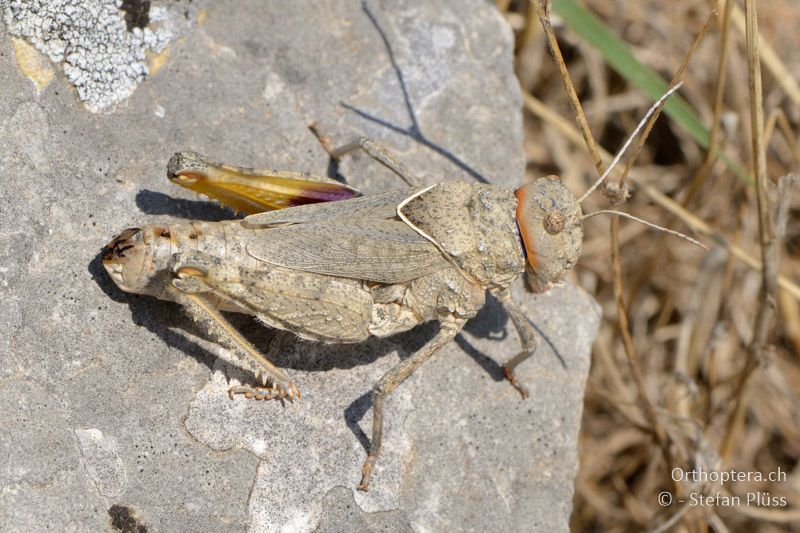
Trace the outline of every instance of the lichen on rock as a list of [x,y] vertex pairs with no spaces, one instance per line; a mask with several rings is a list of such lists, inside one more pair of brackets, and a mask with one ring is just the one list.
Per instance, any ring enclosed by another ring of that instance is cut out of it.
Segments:
[[[68,80],[76,89],[79,98],[91,112],[109,111],[133,94],[137,86],[148,74],[146,51],[160,52],[174,35],[167,27],[150,28],[133,26],[128,32],[122,0],[2,0],[3,19],[10,33],[26,40],[55,63],[61,65]],[[167,13],[162,10],[153,10],[149,20],[156,20]]]

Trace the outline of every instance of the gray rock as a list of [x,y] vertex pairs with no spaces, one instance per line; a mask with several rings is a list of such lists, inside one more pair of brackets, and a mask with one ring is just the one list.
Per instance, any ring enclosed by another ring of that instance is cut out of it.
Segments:
[[[519,341],[498,303],[491,300],[460,336],[399,388],[388,401],[384,451],[367,494],[355,491],[370,429],[369,392],[373,381],[435,334],[433,324],[392,338],[339,347],[307,343],[263,329],[246,317],[233,317],[236,324],[294,378],[305,396],[293,404],[227,399],[226,388],[243,374],[215,360],[220,349],[169,303],[120,293],[101,269],[98,251],[121,228],[150,222],[228,218],[232,214],[168,183],[163,174],[173,151],[193,149],[225,162],[326,174],[330,160],[306,127],[314,121],[338,143],[364,133],[385,143],[427,182],[482,179],[507,186],[520,184],[524,165],[519,91],[512,70],[512,33],[487,1],[371,1],[366,11],[358,1],[303,2],[225,1],[192,8],[183,39],[168,44],[165,64],[110,114],[88,114],[65,76],[58,76],[38,93],[19,65],[9,39],[0,40],[0,287],[0,352],[0,531],[59,530],[96,531],[131,522],[155,531],[344,531],[398,531],[567,529],[571,506],[583,390],[599,314],[591,298],[571,286],[534,297],[515,285],[514,294],[544,337],[539,355],[519,369],[533,396],[526,402],[503,380],[498,363],[519,351]],[[398,186],[397,178],[362,155],[343,161],[338,171],[367,194]],[[159,23],[176,29],[179,3],[154,2],[167,15]]]
[[79,429],[75,430],[85,463],[87,473],[94,482],[99,493],[109,498],[115,498],[121,494],[125,487],[126,477],[125,466],[118,453],[118,443],[114,437],[105,436],[98,429],[93,428],[89,429]]

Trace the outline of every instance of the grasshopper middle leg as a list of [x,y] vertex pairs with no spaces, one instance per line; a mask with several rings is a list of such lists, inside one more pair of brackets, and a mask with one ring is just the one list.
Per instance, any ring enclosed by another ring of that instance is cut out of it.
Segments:
[[368,490],[369,481],[382,446],[384,399],[398,386],[437,351],[451,341],[463,327],[466,322],[463,318],[449,317],[441,322],[441,328],[437,335],[416,352],[388,371],[373,387],[372,397],[373,405],[372,437],[370,449],[362,468],[362,479],[357,489],[364,491]]

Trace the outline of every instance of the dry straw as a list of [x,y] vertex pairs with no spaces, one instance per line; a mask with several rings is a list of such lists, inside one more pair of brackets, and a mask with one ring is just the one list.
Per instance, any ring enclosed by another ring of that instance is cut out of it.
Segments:
[[[594,361],[587,391],[582,432],[582,457],[571,526],[576,530],[766,530],[800,521],[800,474],[792,471],[800,456],[800,290],[792,273],[800,271],[800,200],[795,192],[800,159],[797,131],[800,113],[800,89],[792,73],[800,72],[794,28],[800,27],[800,13],[793,0],[745,1],[743,9],[733,2],[699,3],[688,0],[627,2],[623,11],[612,0],[553,0],[497,2],[516,27],[517,60],[525,105],[529,111],[527,152],[532,177],[557,170],[573,190],[584,190],[586,175],[603,176],[604,192],[612,204],[627,200],[629,184],[635,193],[624,208],[633,216],[673,230],[686,228],[714,244],[706,253],[679,240],[662,238],[633,225],[622,228],[613,214],[610,230],[587,222],[584,252],[575,280],[596,294],[606,317],[594,349]],[[785,481],[749,481],[724,486],[673,480],[670,473],[675,467],[767,473],[781,469],[789,475]],[[731,497],[768,493],[786,504],[767,508],[755,505],[697,507],[686,504],[659,505],[658,494],[666,490],[681,500],[692,494],[720,494]],[[671,120],[656,122],[658,111],[641,127],[643,92],[654,100],[681,79],[683,97],[664,108]],[[615,171],[605,168],[614,157],[600,146],[620,146],[631,131],[642,129],[632,150]],[[585,194],[596,213],[608,210],[599,197]],[[761,79],[761,64],[770,75]],[[672,83],[659,78],[668,72]]]

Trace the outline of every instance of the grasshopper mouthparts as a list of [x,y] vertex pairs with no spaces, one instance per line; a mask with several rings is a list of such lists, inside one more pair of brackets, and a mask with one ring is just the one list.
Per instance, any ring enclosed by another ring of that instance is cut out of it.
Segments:
[[142,249],[143,235],[141,228],[126,228],[102,248],[102,261],[104,267],[114,282],[123,290],[136,293],[141,292],[135,282],[136,277],[131,274],[135,272],[141,272],[144,267],[143,263],[145,256]]

